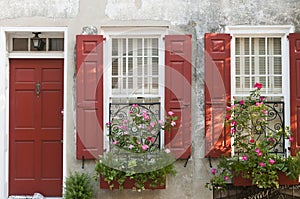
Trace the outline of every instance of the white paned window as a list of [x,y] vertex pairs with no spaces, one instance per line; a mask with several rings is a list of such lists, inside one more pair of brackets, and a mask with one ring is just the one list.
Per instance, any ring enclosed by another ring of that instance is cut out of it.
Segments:
[[[240,100],[248,96],[250,91],[254,89],[253,86],[257,82],[262,84],[261,95],[267,98],[265,103],[268,108],[269,117],[266,132],[278,130],[279,127],[283,127],[290,124],[289,97],[290,95],[289,90],[289,53],[288,36],[294,29],[290,26],[231,26],[226,28],[226,32],[232,36],[231,43],[231,91],[232,99]],[[282,139],[275,148],[269,151],[274,152],[285,153],[284,148],[288,149],[289,143]]]
[[235,37],[235,82],[236,94],[248,94],[249,90],[253,88],[253,85],[257,82],[263,84],[262,94],[273,95],[282,95],[283,84],[282,82],[283,78],[282,69],[282,52],[281,37]]
[[148,95],[159,95],[159,38],[143,38],[113,38],[112,41],[111,64],[112,68],[111,73],[111,86],[112,96],[124,96],[137,95],[141,96]]

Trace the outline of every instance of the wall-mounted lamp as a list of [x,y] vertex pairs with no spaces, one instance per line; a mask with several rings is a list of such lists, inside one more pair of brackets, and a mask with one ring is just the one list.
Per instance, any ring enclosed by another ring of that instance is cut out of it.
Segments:
[[32,39],[33,47],[39,50],[42,48],[43,44],[42,38],[39,37],[39,34],[41,34],[41,32],[32,32],[33,35],[34,33],[34,37],[32,37]]

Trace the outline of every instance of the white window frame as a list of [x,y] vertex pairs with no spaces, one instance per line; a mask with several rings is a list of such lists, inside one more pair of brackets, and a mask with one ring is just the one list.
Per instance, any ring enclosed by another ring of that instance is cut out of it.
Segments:
[[[164,54],[165,54],[164,49],[164,38],[168,31],[168,28],[164,26],[162,27],[120,27],[103,26],[101,29],[101,35],[104,35],[105,41],[103,44],[103,63],[104,67],[103,78],[104,83],[103,88],[103,99],[104,107],[108,107],[109,103],[111,102],[110,98],[112,97],[112,69],[111,65],[112,55],[112,38],[136,38],[141,37],[148,38],[158,38],[159,58],[159,76],[158,95],[139,95],[130,96],[131,97],[139,98],[137,97],[154,98],[160,98],[161,107],[161,111],[160,115],[162,119],[164,116],[164,85],[165,77],[164,65],[165,61]],[[104,150],[109,150],[109,139],[106,135],[109,133],[107,128],[103,129]],[[109,112],[108,108],[103,108],[103,124],[107,123],[109,120]],[[161,133],[161,141],[160,145],[163,146],[163,139],[164,141],[163,133]],[[129,96],[127,96],[115,96],[125,98]]]
[[[289,25],[282,25],[280,26],[227,26],[225,29],[225,33],[229,33],[231,36],[231,55],[230,53],[231,61],[231,98],[233,101],[233,95],[234,97],[236,92],[235,83],[236,85],[235,78],[235,38],[238,37],[260,37],[258,36],[267,37],[265,36],[274,37],[281,37],[282,66],[282,95],[279,96],[284,96],[285,112],[285,126],[290,125],[290,112],[289,108],[290,100],[290,82],[289,73],[290,69],[289,56],[289,46],[288,35],[294,32],[294,27]],[[289,146],[289,141],[285,141],[285,147],[288,148]]]

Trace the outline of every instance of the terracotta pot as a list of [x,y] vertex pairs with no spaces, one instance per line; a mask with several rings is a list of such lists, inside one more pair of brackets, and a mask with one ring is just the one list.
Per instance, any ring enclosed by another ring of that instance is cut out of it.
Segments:
[[284,172],[278,171],[278,179],[279,185],[295,185],[299,184],[299,179],[292,179],[287,176],[286,175]]
[[[103,177],[104,176],[100,175],[100,189],[110,189],[110,185],[114,185],[113,189],[119,189],[119,183],[117,181],[113,181],[110,183],[106,182]],[[127,177],[123,185],[123,188],[126,189],[133,189],[131,188],[135,187],[135,181],[133,179],[129,179],[129,177]],[[166,187],[166,179],[165,182],[163,186],[153,187],[150,186],[151,182],[150,181],[145,183],[145,189],[165,189]]]

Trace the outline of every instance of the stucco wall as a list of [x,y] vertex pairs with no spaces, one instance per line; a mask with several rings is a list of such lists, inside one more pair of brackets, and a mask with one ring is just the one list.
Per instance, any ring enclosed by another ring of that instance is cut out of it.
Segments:
[[[100,26],[105,24],[134,25],[142,26],[152,24],[170,24],[170,30],[183,34],[187,33],[193,35],[193,88],[192,92],[193,98],[192,104],[193,116],[192,126],[193,146],[192,158],[184,168],[184,161],[179,161],[175,164],[178,169],[178,175],[168,179],[168,186],[166,190],[158,191],[146,191],[142,193],[133,193],[129,191],[120,192],[116,191],[99,190],[95,183],[97,198],[114,199],[140,198],[147,199],[203,199],[212,198],[212,193],[204,188],[205,183],[209,180],[210,170],[208,160],[204,158],[204,92],[203,37],[205,32],[223,32],[226,25],[294,25],[296,31],[300,32],[300,7],[299,0],[270,0],[266,1],[256,0],[140,0],[51,0],[44,1],[34,0],[2,0],[0,4],[0,8],[5,8],[0,13],[0,26],[63,26],[68,27],[68,61],[67,80],[69,87],[66,92],[72,97],[68,102],[65,110],[69,116],[67,123],[67,138],[64,142],[68,148],[66,164],[69,171],[74,170],[82,171],[80,161],[75,160],[75,105],[74,78],[75,70],[74,57],[75,35],[81,33],[82,27],[87,26],[96,26],[100,32]],[[85,164],[85,171],[93,173],[94,161],[90,161]],[[0,106],[0,119],[4,119],[7,108]],[[0,133],[6,132],[4,126]],[[6,172],[4,168],[0,172]]]

